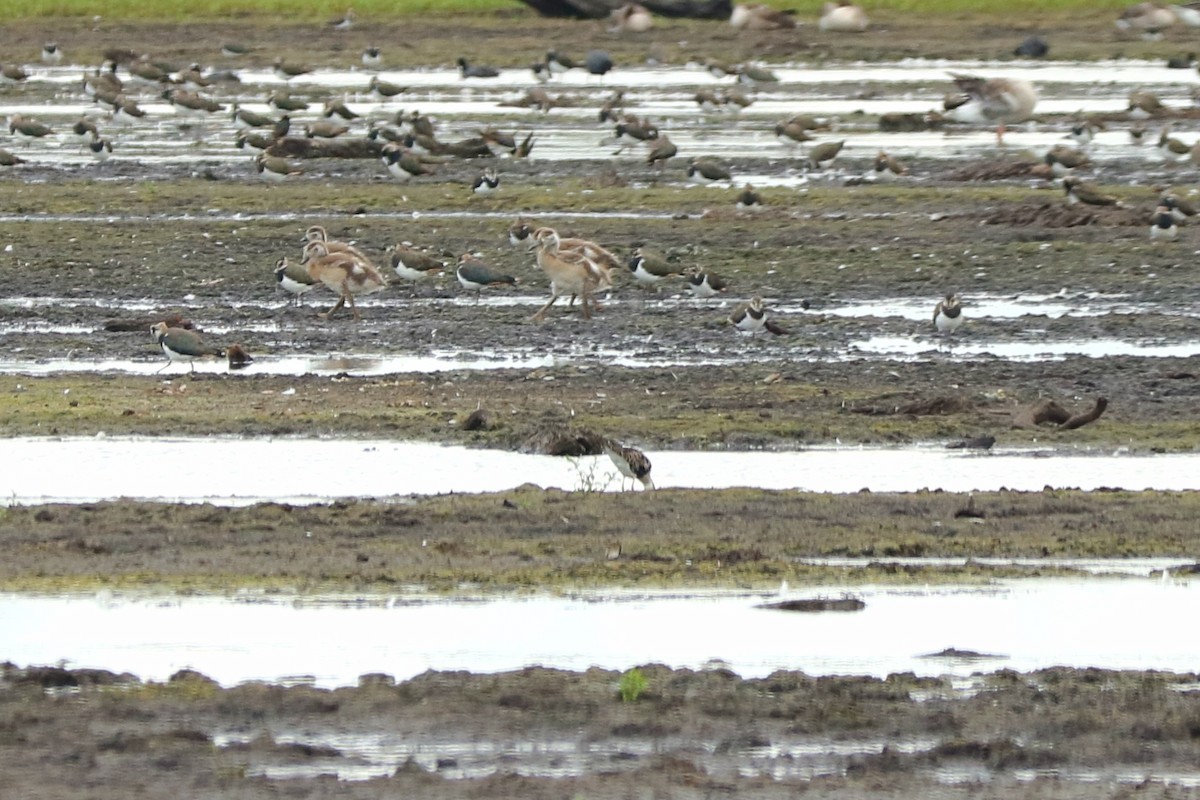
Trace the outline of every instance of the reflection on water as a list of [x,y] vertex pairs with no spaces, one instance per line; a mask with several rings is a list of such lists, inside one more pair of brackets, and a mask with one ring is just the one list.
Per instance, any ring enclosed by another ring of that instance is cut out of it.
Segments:
[[[864,610],[853,613],[793,613],[760,609],[766,597],[752,595],[544,597],[463,602],[348,597],[333,603],[259,598],[95,598],[0,595],[0,656],[20,663],[53,663],[65,658],[73,666],[100,667],[160,680],[187,666],[227,684],[303,674],[320,686],[353,685],[361,673],[383,672],[404,680],[428,669],[492,672],[537,665],[579,670],[594,666],[618,670],[650,662],[697,669],[718,658],[744,677],[762,677],[776,670],[801,670],[811,675],[912,673],[967,676],[976,671],[1005,668],[1026,671],[1055,665],[1186,672],[1195,668],[1195,646],[1177,622],[1200,615],[1200,584],[1140,578],[1010,580],[986,587],[901,588],[839,587],[822,590],[819,596],[836,597],[847,591],[866,601]],[[997,655],[988,661],[927,657],[949,647]]]
[[[564,458],[424,443],[302,439],[178,439],[97,437],[93,438],[25,438],[5,440],[6,459],[0,460],[0,495],[14,503],[81,502],[123,497],[156,500],[242,505],[262,501],[310,503],[341,497],[390,497],[399,495],[502,491],[527,483],[570,490],[620,490],[620,477],[607,457]],[[932,447],[899,448],[820,448],[796,452],[702,452],[648,451],[659,488],[722,488],[735,486],[843,493],[867,489],[878,492],[999,490],[1041,491],[1044,487],[1183,490],[1200,488],[1200,454],[1140,455],[1099,455],[1000,450],[982,454]],[[270,469],[266,465],[321,463],[322,470]],[[263,398],[282,409],[294,401],[295,393]],[[171,470],[131,469],[130,465],[172,464]]]

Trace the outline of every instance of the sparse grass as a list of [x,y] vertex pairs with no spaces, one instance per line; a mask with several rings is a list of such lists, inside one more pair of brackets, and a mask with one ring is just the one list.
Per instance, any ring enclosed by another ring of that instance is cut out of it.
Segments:
[[[0,16],[9,21],[31,18],[100,16],[112,20],[183,20],[264,16],[286,18],[296,21],[322,20],[340,15],[351,5],[360,20],[383,19],[435,12],[440,15],[491,13],[528,8],[515,0],[320,0],[154,0],[147,2],[131,0],[1,0]],[[867,5],[870,12],[899,12],[928,15],[968,14],[986,16],[1024,12],[1057,13],[1074,10],[1093,14],[1119,9],[1129,4],[1124,0],[1012,0],[1003,4],[982,0],[876,0]],[[802,15],[818,14],[822,4],[819,0],[787,2],[775,0],[770,5],[792,9]]]

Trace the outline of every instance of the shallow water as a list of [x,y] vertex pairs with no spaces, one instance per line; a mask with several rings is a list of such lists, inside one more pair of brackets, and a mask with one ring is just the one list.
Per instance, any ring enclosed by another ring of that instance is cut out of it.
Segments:
[[[953,134],[879,134],[872,117],[886,113],[920,113],[940,108],[943,94],[951,88],[950,71],[1033,79],[1042,91],[1037,113],[1044,116],[1123,111],[1132,87],[1158,92],[1169,105],[1188,106],[1195,79],[1191,70],[1166,70],[1158,62],[1127,61],[1083,63],[937,62],[915,60],[888,64],[786,65],[775,70],[781,81],[747,89],[756,102],[735,115],[702,111],[692,97],[697,89],[732,86],[732,78],[716,79],[698,65],[618,68],[601,82],[580,72],[569,73],[544,87],[552,96],[567,95],[573,103],[544,114],[511,105],[536,83],[528,69],[505,70],[498,79],[462,81],[455,69],[384,70],[382,78],[411,88],[397,98],[382,102],[364,92],[372,73],[361,70],[320,70],[289,82],[291,93],[312,99],[313,109],[292,114],[296,127],[318,116],[323,98],[340,92],[355,112],[378,120],[413,107],[448,122],[444,138],[471,135],[483,123],[538,131],[537,160],[608,159],[612,148],[597,145],[613,128],[595,121],[596,109],[616,88],[625,90],[636,113],[653,117],[684,151],[737,158],[754,149],[781,160],[789,156],[770,132],[775,121],[801,112],[842,121],[830,137],[849,139],[843,160],[872,157],[881,146],[901,155],[946,158],[994,150],[994,137],[989,131],[952,128]],[[106,124],[116,141],[114,162],[225,164],[250,161],[244,152],[235,148],[233,125],[227,113],[214,115],[200,128],[183,119],[149,87],[131,87],[149,116],[140,124],[119,128]],[[35,116],[64,130],[56,136],[20,145],[20,155],[36,163],[81,167],[91,163],[66,129],[82,113],[102,121],[103,112],[82,93],[79,80],[83,67],[33,68],[33,77],[15,93],[0,99],[0,117],[18,113]],[[211,93],[226,104],[236,101],[247,109],[271,112],[262,102],[263,95],[285,84],[267,70],[242,70],[241,83],[218,86]],[[1153,148],[1134,148],[1121,130],[1104,132],[1093,145],[1095,159],[1161,160]],[[1061,141],[1065,124],[1014,127],[1009,147],[1042,149]],[[802,181],[794,176],[753,175],[756,185],[791,185]],[[366,131],[362,119],[352,122],[359,135]]]
[[[962,676],[1004,668],[1025,671],[1058,665],[1120,669],[1191,671],[1197,666],[1191,638],[1179,635],[1178,621],[1200,615],[1200,582],[1138,578],[1108,579],[1027,579],[980,587],[898,588],[863,586],[788,593],[786,597],[855,595],[867,604],[859,612],[795,613],[758,608],[779,595],[619,596],[545,597],[462,602],[398,597],[347,597],[316,599],[248,597],[223,598],[49,597],[0,595],[0,657],[24,664],[56,663],[129,671],[143,678],[161,680],[183,667],[196,669],[226,685],[253,679],[275,680],[294,675],[321,686],[353,685],[361,673],[383,672],[404,680],[428,669],[495,672],[535,665],[580,670],[593,666],[619,670],[649,662],[699,669],[716,659],[744,677],[762,677],[777,669],[801,670],[811,675],[912,673]],[[989,655],[981,660],[929,656],[950,647]],[[402,636],[380,635],[380,631],[404,631]]]
[[[241,505],[264,501],[311,503],[342,497],[390,497],[398,495],[504,491],[526,483],[572,490],[620,491],[620,477],[607,457],[564,458],[422,443],[297,439],[187,439],[94,437],[90,438],[20,438],[5,441],[6,458],[0,462],[0,496],[13,503],[86,502],[123,497],[153,500]],[[1000,449],[987,454],[925,446],[903,449],[859,448],[814,449],[796,452],[699,452],[647,451],[656,485],[661,488],[720,488],[737,486],[839,493],[860,491],[901,492],[934,489],[962,492],[1001,489],[1037,491],[1047,488],[1200,489],[1200,454],[1140,455],[1050,454],[1046,452]],[[318,474],[294,469],[271,469],[265,465],[321,463]],[[173,464],[169,472],[151,468],[156,464]],[[264,402],[290,403],[287,395]]]

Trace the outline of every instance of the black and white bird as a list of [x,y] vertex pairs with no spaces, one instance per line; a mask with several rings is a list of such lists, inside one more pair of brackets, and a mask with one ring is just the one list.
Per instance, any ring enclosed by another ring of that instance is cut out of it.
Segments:
[[960,301],[954,293],[948,293],[943,300],[939,301],[933,312],[933,322],[938,332],[950,334],[960,327],[963,321],[962,308]]
[[497,68],[485,65],[473,65],[464,57],[460,56],[456,61],[462,78],[494,78],[499,76],[500,72]]
[[466,253],[460,257],[456,271],[456,276],[460,284],[465,290],[475,292],[475,302],[478,303],[482,290],[488,286],[509,285],[515,285],[517,281],[514,276],[504,273],[489,265],[470,253]]
[[113,146],[108,139],[97,137],[88,142],[88,147],[94,159],[98,162],[102,163],[108,160],[111,156],[113,152]]
[[636,448],[626,446],[612,439],[606,439],[604,443],[604,450],[623,477],[622,484],[624,490],[624,478],[640,481],[645,490],[653,490],[655,487],[650,475],[652,466],[650,461],[642,451]]
[[383,62],[382,53],[379,47],[374,46],[370,46],[364,49],[361,58],[362,64],[369,69],[377,69],[382,67]]
[[1152,241],[1174,241],[1178,235],[1178,226],[1171,209],[1164,205],[1158,205],[1152,215],[1149,234]]
[[490,167],[476,177],[472,184],[472,192],[476,195],[485,195],[496,191],[500,185],[500,179],[495,169]]
[[57,42],[49,41],[44,44],[41,51],[41,62],[51,65],[56,65],[62,62],[63,58],[63,53]]
[[166,322],[159,322],[150,328],[150,332],[169,362],[158,371],[178,361],[188,362],[193,373],[195,360],[210,357],[225,357],[225,350],[210,346],[203,342],[200,336],[194,332],[186,329],[169,327]]
[[285,257],[281,257],[276,263],[274,274],[278,285],[294,299],[297,306],[302,305],[302,296],[316,287],[317,281],[309,274],[305,265],[298,262],[291,262]]
[[756,333],[765,329],[767,324],[765,304],[761,297],[754,297],[747,303],[735,310],[729,318],[729,322],[735,326],[738,330],[751,333]]
[[687,289],[694,298],[709,298],[725,291],[728,287],[727,281],[713,273],[694,268],[689,270],[686,274],[688,284]]

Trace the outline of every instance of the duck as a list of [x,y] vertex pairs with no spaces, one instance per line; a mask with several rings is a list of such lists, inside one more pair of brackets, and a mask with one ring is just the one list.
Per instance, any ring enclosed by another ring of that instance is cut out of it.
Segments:
[[1023,121],[1029,117],[1038,101],[1038,94],[1032,83],[1023,79],[1009,78],[995,78],[987,79],[976,76],[950,73],[957,87],[963,94],[965,101],[951,109],[951,116],[959,121],[997,123],[997,143],[1002,145],[1006,123]]
[[834,2],[828,2],[824,5],[822,14],[818,22],[818,27],[820,31],[843,32],[864,32],[869,25],[869,21],[863,8],[850,0],[838,0]]

